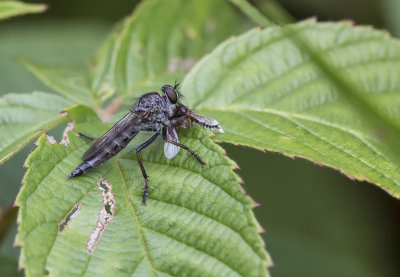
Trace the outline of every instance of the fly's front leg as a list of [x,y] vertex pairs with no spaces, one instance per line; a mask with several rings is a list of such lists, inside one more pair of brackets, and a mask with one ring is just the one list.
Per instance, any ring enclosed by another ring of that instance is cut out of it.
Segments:
[[171,140],[167,138],[167,129],[164,127],[162,130],[163,138],[166,142],[170,143],[186,150],[190,153],[198,160],[202,167],[204,167],[206,163],[192,150],[186,146],[182,144]]
[[94,138],[86,135],[82,133],[78,132],[77,135],[79,137],[81,137],[90,141],[96,141],[97,139],[98,138]]
[[148,187],[148,176],[146,172],[139,154],[139,152],[148,146],[159,136],[160,132],[158,130],[154,135],[138,147],[136,150],[137,161],[138,161],[142,174],[144,178],[144,190],[142,202],[143,205],[146,205],[146,199],[148,192],[147,193]]

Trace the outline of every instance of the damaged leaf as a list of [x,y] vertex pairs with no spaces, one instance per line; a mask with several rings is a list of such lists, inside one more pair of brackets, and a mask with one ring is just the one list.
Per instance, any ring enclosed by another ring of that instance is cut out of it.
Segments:
[[58,225],[58,232],[61,233],[68,227],[71,222],[72,219],[78,215],[82,206],[83,205],[79,202],[72,207],[72,208],[67,214],[60,222]]
[[[211,274],[225,276],[264,276],[268,274],[266,267],[271,264],[258,232],[262,231],[251,210],[255,205],[240,187],[241,180],[232,171],[236,166],[209,137],[210,133],[201,129],[179,130],[179,139],[198,153],[209,164],[203,169],[189,154],[182,151],[172,161],[164,158],[162,140],[143,150],[142,159],[150,176],[148,206],[140,205],[143,189],[143,179],[135,157],[135,148],[150,135],[142,132],[121,153],[98,168],[81,177],[65,181],[66,176],[81,163],[81,157],[91,143],[75,136],[78,131],[93,137],[100,137],[108,128],[97,117],[94,110],[104,119],[110,118],[116,111],[127,112],[119,106],[131,104],[128,100],[181,78],[189,70],[182,87],[186,105],[219,121],[226,133],[217,135],[214,140],[235,143],[301,157],[338,169],[352,178],[374,182],[395,196],[400,197],[400,182],[399,165],[387,156],[360,117],[336,91],[337,87],[324,77],[312,61],[294,43],[289,36],[300,34],[315,46],[315,53],[326,56],[333,69],[344,74],[397,124],[400,115],[398,71],[399,43],[383,33],[345,23],[317,23],[309,21],[291,25],[290,30],[283,31],[284,27],[271,27],[264,30],[256,29],[226,41],[197,63],[200,58],[217,43],[232,33],[226,26],[234,28],[238,24],[233,12],[220,13],[219,9],[227,7],[223,1],[148,0],[142,3],[131,17],[120,23],[101,48],[86,74],[69,79],[53,68],[26,63],[43,82],[73,102],[84,102],[92,108],[78,105],[71,108],[64,120],[72,119],[60,144],[42,134],[38,146],[25,163],[28,169],[17,203],[20,207],[18,243],[22,246],[21,264],[31,276],[47,274],[57,276],[84,275],[157,276],[207,276]],[[27,138],[21,135],[23,143],[40,134],[33,133]],[[16,148],[2,142],[5,147]],[[221,19],[219,14],[229,14]]]
[[0,164],[5,162],[30,142],[46,131],[53,128],[66,121],[65,117],[58,115],[63,109],[72,105],[72,102],[54,94],[39,92],[35,92],[31,94],[6,94],[0,98]]
[[114,216],[115,200],[114,194],[112,192],[112,185],[103,178],[101,177],[97,183],[99,191],[100,191],[103,198],[103,204],[100,210],[98,215],[98,219],[95,227],[90,234],[86,249],[87,253],[91,255],[93,254],[96,247],[99,242],[102,235],[106,230],[107,227],[113,219]]
[[[57,276],[80,276],[100,273],[105,276],[116,274],[123,276],[155,276],[159,274],[201,276],[216,274],[222,276],[265,276],[270,261],[258,233],[262,231],[251,210],[255,203],[244,194],[239,184],[240,178],[232,171],[236,164],[224,155],[224,150],[209,139],[210,132],[196,127],[191,130],[179,130],[180,141],[193,149],[209,163],[203,169],[190,154],[181,151],[172,161],[165,158],[161,139],[142,151],[141,156],[150,178],[147,206],[141,205],[143,189],[143,178],[136,160],[135,149],[149,134],[140,134],[119,155],[83,176],[66,181],[66,177],[81,161],[81,156],[91,143],[75,135],[84,131],[89,135],[97,136],[107,129],[90,109],[83,106],[77,106],[67,110],[74,123],[74,129],[68,132],[69,145],[51,144],[44,135],[40,137],[37,148],[29,157],[26,163],[28,169],[17,203],[20,208],[18,242],[22,247],[21,263],[28,275],[37,276],[45,272]],[[60,221],[64,227],[60,233]]]

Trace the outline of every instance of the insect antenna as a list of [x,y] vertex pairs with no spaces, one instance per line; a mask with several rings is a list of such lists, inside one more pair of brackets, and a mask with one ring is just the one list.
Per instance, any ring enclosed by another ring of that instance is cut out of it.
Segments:
[[176,82],[178,81],[176,79],[175,82],[174,87],[173,87],[176,93],[179,100],[183,100],[184,97],[181,92],[177,90],[177,89],[180,84],[181,83]]
[[174,90],[176,90],[180,84],[176,81],[178,80],[175,80]]

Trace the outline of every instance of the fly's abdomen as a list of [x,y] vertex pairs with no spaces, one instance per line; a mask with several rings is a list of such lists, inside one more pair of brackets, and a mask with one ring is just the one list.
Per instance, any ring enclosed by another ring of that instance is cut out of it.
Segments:
[[82,175],[86,173],[92,169],[95,168],[88,163],[89,162],[84,162],[73,171],[70,173],[66,179],[67,180],[71,178],[76,177]]
[[92,169],[97,167],[111,158],[121,151],[136,135],[138,133],[132,131],[127,133],[123,133],[118,137],[109,143],[100,151],[93,157],[84,161],[84,162],[68,175],[67,180],[74,177],[80,176],[87,173]]
[[100,152],[99,152],[97,156],[88,161],[93,167],[96,167],[101,164],[105,162],[109,159],[117,154],[123,149],[124,149],[131,140],[136,136],[137,132],[133,133],[128,132],[130,133],[123,133],[118,137],[114,139],[114,140],[104,147],[104,149]]

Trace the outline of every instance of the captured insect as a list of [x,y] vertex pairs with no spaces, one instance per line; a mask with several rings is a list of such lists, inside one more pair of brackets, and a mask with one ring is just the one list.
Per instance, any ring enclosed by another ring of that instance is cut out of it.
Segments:
[[188,108],[180,102],[182,95],[177,89],[178,85],[175,81],[174,87],[165,84],[161,89],[163,96],[156,92],[149,92],[141,96],[136,102],[133,109],[121,119],[102,136],[98,140],[80,133],[77,134],[95,142],[82,156],[83,163],[70,173],[66,179],[68,179],[85,174],[105,162],[126,147],[131,140],[141,131],[147,131],[156,132],[153,136],[136,148],[136,152],[137,160],[144,178],[144,191],[142,200],[142,204],[146,205],[146,198],[148,194],[148,176],[141,160],[139,153],[153,142],[161,133],[165,142],[164,147],[164,154],[169,159],[175,158],[181,148],[188,151],[198,160],[202,167],[206,164],[195,152],[179,142],[177,132],[177,128],[184,127],[182,128],[190,127],[194,123],[207,128],[216,130],[223,133],[224,132],[217,120],[201,116],[195,113],[193,109]]

